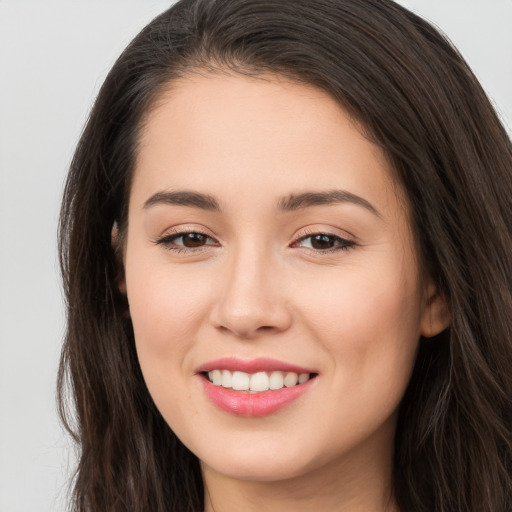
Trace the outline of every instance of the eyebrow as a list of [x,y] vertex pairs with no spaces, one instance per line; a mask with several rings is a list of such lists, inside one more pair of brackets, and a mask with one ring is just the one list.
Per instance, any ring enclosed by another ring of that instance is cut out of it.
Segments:
[[381,219],[381,216],[377,209],[367,200],[350,192],[342,190],[330,190],[319,192],[309,192],[293,194],[281,199],[278,203],[279,210],[284,211],[294,211],[310,207],[343,203],[350,203],[364,208]]
[[145,201],[144,205],[144,209],[160,204],[187,206],[209,211],[221,211],[220,206],[216,199],[210,195],[188,191],[163,191],[155,194]]
[[[380,218],[381,216],[377,209],[369,202],[363,198],[347,191],[341,190],[331,190],[327,191],[298,193],[289,195],[280,199],[277,204],[279,210],[285,212],[295,211],[311,207],[318,206],[348,203],[363,207],[370,212]],[[156,193],[144,202],[144,209],[160,204],[176,205],[197,208],[208,211],[220,212],[221,210],[219,203],[213,196],[197,192],[187,191],[162,191]]]

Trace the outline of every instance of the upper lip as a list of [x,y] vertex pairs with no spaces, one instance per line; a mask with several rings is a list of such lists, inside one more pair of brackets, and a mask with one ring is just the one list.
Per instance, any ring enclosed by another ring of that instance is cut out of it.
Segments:
[[248,360],[234,357],[225,357],[210,361],[203,364],[196,369],[196,373],[208,372],[217,369],[223,369],[233,371],[239,371],[247,373],[254,373],[266,371],[273,371],[294,372],[299,374],[306,373],[318,373],[310,368],[302,367],[292,363],[286,362],[271,358],[262,357]]

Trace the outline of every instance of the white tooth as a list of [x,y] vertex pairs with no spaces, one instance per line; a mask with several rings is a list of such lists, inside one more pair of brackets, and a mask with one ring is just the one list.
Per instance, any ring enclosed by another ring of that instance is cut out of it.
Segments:
[[214,385],[219,386],[221,385],[222,381],[222,375],[221,371],[216,369],[211,372],[211,377],[210,377]]
[[277,390],[283,388],[284,384],[284,380],[282,372],[276,371],[275,371],[270,375],[269,384],[269,388],[272,390]]
[[269,378],[265,372],[257,372],[259,373],[252,374],[250,378],[250,391],[267,391],[269,388]]
[[293,372],[288,372],[290,373],[287,373],[284,379],[284,385],[287,387],[292,387],[296,385],[298,380],[298,376],[297,373]]
[[249,390],[250,376],[246,372],[235,371],[232,375],[232,389],[237,390],[245,391]]
[[221,382],[222,387],[227,388],[231,388],[232,386],[232,375],[231,371],[227,370],[222,370],[222,384]]
[[300,374],[298,378],[298,383],[301,384],[309,380],[309,373],[302,373],[304,374]]

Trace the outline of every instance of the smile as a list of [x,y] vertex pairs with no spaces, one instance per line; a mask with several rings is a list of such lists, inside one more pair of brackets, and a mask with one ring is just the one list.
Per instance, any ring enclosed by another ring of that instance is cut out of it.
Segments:
[[238,391],[249,391],[255,393],[263,392],[271,390],[279,390],[285,387],[290,388],[304,383],[310,379],[311,373],[281,372],[283,371],[248,373],[240,371],[235,371],[215,369],[206,374],[209,381],[217,386]]
[[263,358],[247,361],[234,358],[225,358],[205,364],[196,370],[201,379],[204,391],[208,399],[216,406],[223,411],[237,416],[250,417],[263,417],[277,412],[291,404],[304,395],[315,385],[318,378],[318,373],[312,370],[272,359]]

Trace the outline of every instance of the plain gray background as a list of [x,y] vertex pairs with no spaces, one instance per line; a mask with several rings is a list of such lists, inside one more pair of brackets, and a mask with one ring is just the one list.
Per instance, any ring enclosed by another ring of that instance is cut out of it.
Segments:
[[[106,73],[121,50],[148,21],[172,3],[168,0],[0,0],[0,512],[64,512],[67,480],[74,459],[72,445],[58,423],[55,402],[55,380],[64,321],[57,263],[56,234],[59,203],[66,170],[89,108]],[[512,133],[512,0],[401,0],[402,4],[434,22],[450,37],[471,65]]]

